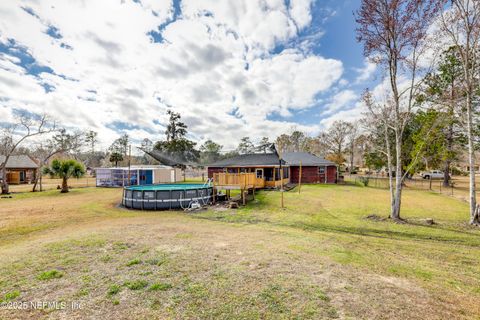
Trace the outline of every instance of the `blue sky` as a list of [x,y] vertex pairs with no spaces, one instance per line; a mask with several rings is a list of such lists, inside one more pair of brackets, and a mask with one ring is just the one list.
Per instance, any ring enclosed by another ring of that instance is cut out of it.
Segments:
[[[313,53],[329,58],[336,59],[342,61],[345,71],[342,78],[348,81],[348,85],[345,86],[359,94],[366,88],[375,85],[375,78],[373,75],[364,81],[357,83],[356,80],[359,75],[359,70],[365,69],[365,59],[362,44],[356,41],[354,12],[358,9],[360,2],[353,0],[346,0],[340,1],[329,0],[325,1],[317,1],[312,7],[312,14],[313,18],[311,26],[304,31],[305,37],[310,32],[319,28],[325,32],[313,48]],[[324,119],[329,117],[321,114],[324,109],[325,103],[337,88],[333,88],[329,92],[319,95],[319,101],[312,108],[295,112],[294,118],[299,123],[313,125]],[[277,115],[273,115],[272,119],[283,119]],[[351,109],[352,105],[345,105],[345,109]],[[303,38],[301,34],[299,38]]]
[[356,42],[354,13],[360,1],[308,0],[258,0],[202,1],[188,0],[86,1],[74,4],[51,0],[38,2],[25,0],[0,3],[0,116],[3,123],[11,121],[18,109],[36,113],[52,113],[66,128],[98,131],[104,147],[121,134],[126,132],[136,141],[161,139],[166,121],[166,110],[171,109],[181,113],[190,130],[190,137],[200,143],[209,138],[228,146],[234,146],[240,137],[249,135],[256,139],[266,136],[272,138],[296,128],[313,136],[336,120],[355,120],[362,112],[359,96],[366,86],[375,86],[376,67],[363,58],[361,45]]

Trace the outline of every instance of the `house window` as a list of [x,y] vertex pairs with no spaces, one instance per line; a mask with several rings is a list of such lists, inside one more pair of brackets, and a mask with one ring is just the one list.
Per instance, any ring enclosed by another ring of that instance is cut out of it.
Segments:
[[325,167],[319,167],[319,174],[325,174]]

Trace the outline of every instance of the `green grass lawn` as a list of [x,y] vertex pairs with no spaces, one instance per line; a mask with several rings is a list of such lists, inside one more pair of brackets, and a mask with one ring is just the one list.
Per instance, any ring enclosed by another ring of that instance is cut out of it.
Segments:
[[[80,303],[82,309],[0,310],[0,318],[71,318],[170,319],[180,318],[203,319],[336,319],[478,319],[480,315],[480,230],[468,226],[468,204],[453,198],[424,191],[404,191],[402,212],[406,224],[396,224],[388,219],[388,191],[349,185],[304,185],[300,194],[295,190],[284,193],[285,208],[280,208],[280,191],[264,191],[256,194],[256,199],[236,211],[215,206],[199,213],[130,211],[118,207],[122,191],[117,189],[74,189],[68,194],[53,192],[19,194],[10,199],[0,199],[0,299],[4,303],[16,301],[59,301]],[[427,225],[424,218],[433,218],[437,224]]]
[[[306,248],[300,245],[297,250],[310,250],[314,253],[327,255],[339,263],[356,265],[387,274],[405,276],[440,284],[450,288],[460,288],[468,292],[480,292],[480,234],[479,229],[468,225],[468,204],[436,193],[413,191],[404,191],[402,215],[406,220],[405,224],[394,223],[388,219],[389,205],[388,193],[383,190],[355,186],[310,185],[302,187],[300,195],[295,189],[284,194],[285,209],[281,208],[280,192],[263,192],[257,195],[256,199],[237,212],[209,211],[195,217],[227,222],[282,226],[316,234],[326,239],[320,248]],[[434,226],[425,224],[425,218],[433,218],[435,222]],[[370,215],[375,215],[375,219],[367,219]]]

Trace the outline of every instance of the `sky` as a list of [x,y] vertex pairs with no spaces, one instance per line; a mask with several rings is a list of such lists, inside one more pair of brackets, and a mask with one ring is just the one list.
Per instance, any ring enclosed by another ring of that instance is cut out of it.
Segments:
[[355,23],[353,13],[361,1],[355,0],[104,0],[63,1],[43,0],[15,1],[0,1],[0,126],[9,124],[19,112],[28,112],[37,114],[48,113],[69,130],[93,130],[99,133],[100,147],[105,148],[121,135],[127,133],[137,145],[145,138],[155,141],[163,139],[169,109],[180,113],[189,130],[188,138],[200,143],[212,139],[227,148],[234,148],[242,136],[251,136],[255,142],[265,136],[272,139],[295,128],[314,136],[337,120],[355,120],[365,111],[358,99],[364,89],[376,85],[378,69],[362,55],[362,46],[355,40]]

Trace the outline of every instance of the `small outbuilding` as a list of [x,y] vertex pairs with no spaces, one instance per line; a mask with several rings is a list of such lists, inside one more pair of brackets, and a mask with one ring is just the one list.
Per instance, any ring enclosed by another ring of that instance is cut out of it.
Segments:
[[[6,164],[6,180],[8,184],[23,184],[32,183],[36,178],[37,173],[40,167],[38,163],[34,159],[27,155],[11,155]],[[4,164],[6,157],[0,154],[0,164]],[[2,172],[0,172],[0,180],[3,180]]]
[[301,183],[337,183],[337,168],[336,164],[325,159],[306,152],[289,152],[283,154],[282,157],[290,168],[290,183],[299,183],[300,171],[301,166]]
[[95,169],[96,179],[96,187],[117,187],[141,185],[148,185],[166,183],[173,183],[182,181],[182,173],[181,169],[168,166],[158,165],[150,165],[146,166],[131,166],[129,171],[129,167],[97,168]]

